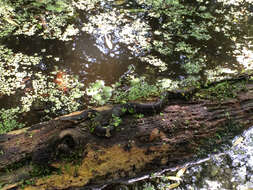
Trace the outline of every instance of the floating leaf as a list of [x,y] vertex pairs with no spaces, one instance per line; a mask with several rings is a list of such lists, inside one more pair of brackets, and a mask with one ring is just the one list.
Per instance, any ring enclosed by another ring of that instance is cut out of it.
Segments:
[[169,180],[177,181],[181,181],[183,180],[179,177],[175,176],[167,176],[166,178]]
[[185,167],[183,168],[182,168],[177,172],[176,177],[181,177],[183,175],[187,168]]
[[115,5],[119,5],[118,6],[125,4],[123,3],[126,3],[126,0],[116,0],[112,3]]
[[244,139],[243,137],[239,137],[234,143],[233,145],[234,147],[242,142]]
[[179,183],[172,183],[174,184],[170,184],[167,188],[168,189],[172,189],[177,187],[181,184]]
[[73,98],[77,99],[82,97],[83,95],[83,94],[76,92],[75,92],[72,94]]

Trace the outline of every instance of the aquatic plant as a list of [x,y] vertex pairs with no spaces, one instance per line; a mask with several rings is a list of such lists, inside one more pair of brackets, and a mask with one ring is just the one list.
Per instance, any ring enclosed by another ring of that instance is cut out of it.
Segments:
[[61,1],[62,0],[47,0],[37,1],[33,0],[28,3],[24,0],[14,1],[0,1],[0,15],[3,22],[0,23],[0,37],[6,37],[10,35],[17,35],[24,34],[30,36],[36,35],[41,36],[46,39],[54,39],[69,40],[72,36],[78,32],[78,29],[74,27],[68,21],[72,20],[77,14],[78,9],[88,10],[94,8],[95,4],[100,0],[91,0],[87,1],[81,0],[76,1],[74,0],[69,1],[65,0]]
[[[147,57],[140,58],[144,61],[158,67],[163,72],[174,66],[175,67],[180,67],[185,70],[185,75],[194,75],[199,74],[209,65],[214,64],[213,67],[215,67],[214,59],[216,55],[230,57],[231,60],[237,54],[232,50],[241,49],[233,43],[233,39],[244,41],[242,37],[245,33],[242,26],[245,22],[245,16],[250,13],[245,8],[250,1],[236,1],[236,3],[227,1],[225,4],[229,4],[232,6],[226,6],[218,2],[214,3],[210,1],[205,1],[199,0],[193,3],[185,1],[173,0],[167,0],[163,1],[159,0],[138,0],[137,2],[142,6],[147,6],[148,10],[147,13],[150,19],[153,32],[153,36],[150,42],[152,44],[152,48],[156,53]],[[218,65],[226,64],[228,59],[220,60],[219,61]],[[217,42],[218,39],[222,40],[222,43]],[[158,52],[161,56],[156,56]],[[236,65],[234,61],[232,64]]]
[[[40,71],[36,71],[36,67],[41,63],[43,57],[37,56],[28,56],[21,53],[15,53],[11,50],[2,45],[0,47],[0,92],[1,96],[7,97],[11,95],[15,95],[19,89],[19,96],[21,96],[19,100],[20,107],[18,112],[13,112],[14,108],[11,108],[12,112],[10,113],[21,113],[30,111],[34,103],[40,101],[49,103],[51,106],[44,108],[46,112],[55,114],[60,111],[64,113],[68,113],[77,110],[80,106],[80,102],[77,101],[84,95],[84,91],[81,89],[85,86],[79,82],[77,77],[66,74],[63,80],[64,84],[64,88],[69,89],[65,91],[62,86],[60,89],[58,84],[53,81],[58,72],[57,68],[52,72],[49,75]],[[15,124],[15,121],[11,122],[5,119],[9,118],[7,117],[2,118],[3,123],[10,123]],[[14,127],[9,127],[9,125],[5,124],[1,126],[7,130]],[[16,127],[21,126],[18,123]],[[13,119],[17,118],[13,116]]]
[[103,105],[107,103],[110,99],[112,95],[112,90],[114,90],[110,87],[105,85],[104,81],[100,80],[98,80],[95,82],[90,84],[90,86],[86,89],[86,93],[87,95],[92,97],[92,98],[91,102],[99,105]]
[[31,73],[29,68],[31,68],[36,65],[41,61],[41,57],[35,56],[28,56],[21,53],[13,53],[11,49],[9,49],[2,45],[0,45],[0,94],[3,95],[10,95],[15,93],[17,89],[24,89],[25,87],[25,78],[27,78],[31,77],[32,73]]
[[1,109],[0,112],[0,134],[3,134],[8,132],[14,129],[18,129],[23,127],[25,126],[24,124],[17,121],[18,117],[17,115],[21,113],[21,111],[19,107],[15,107],[17,108],[5,109]]
[[[132,75],[129,75],[127,80],[129,81],[129,84],[126,84],[126,82],[123,86],[117,85],[120,87],[116,87],[116,88],[113,95],[113,100],[118,103],[121,102],[121,103],[125,103],[129,101],[139,100],[143,99],[147,99],[149,97],[155,96],[159,96],[159,91],[160,93],[159,86],[157,85],[153,85],[148,83],[145,79],[145,77],[136,77]],[[125,88],[124,86],[125,84]]]

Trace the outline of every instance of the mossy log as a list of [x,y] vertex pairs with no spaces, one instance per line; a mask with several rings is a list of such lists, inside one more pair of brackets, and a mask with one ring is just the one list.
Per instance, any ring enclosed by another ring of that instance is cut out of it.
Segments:
[[[203,153],[203,150],[211,149],[215,146],[227,140],[238,132],[243,130],[253,125],[253,82],[249,80],[244,83],[244,87],[231,98],[224,98],[224,100],[212,100],[204,98],[203,94],[211,91],[199,91],[187,100],[177,99],[170,100],[161,113],[146,115],[142,118],[137,118],[132,115],[126,115],[121,118],[122,122],[117,128],[117,130],[111,138],[99,137],[91,133],[89,126],[92,121],[89,116],[92,112],[91,110],[73,113],[69,115],[60,117],[50,121],[37,124],[28,128],[13,132],[0,136],[0,184],[6,184],[11,183],[17,186],[20,185],[20,181],[25,179],[32,181],[32,185],[25,186],[25,189],[81,189],[90,185],[100,185],[119,181],[124,178],[134,177],[145,172],[150,172],[165,167],[174,166]],[[44,172],[37,171],[38,175],[34,170],[36,166],[43,166],[43,168],[50,168],[51,174],[47,176],[39,175]],[[109,113],[112,107],[104,107],[102,112]],[[5,185],[5,190],[14,186]]]

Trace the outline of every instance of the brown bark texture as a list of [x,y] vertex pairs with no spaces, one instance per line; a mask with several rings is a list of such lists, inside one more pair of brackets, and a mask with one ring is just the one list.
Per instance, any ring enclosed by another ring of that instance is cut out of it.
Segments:
[[[203,94],[213,92],[207,89],[200,90],[186,100],[176,98],[169,100],[164,108],[160,113],[149,115],[139,118],[134,115],[128,114],[123,116],[121,124],[117,127],[112,137],[108,138],[103,137],[99,137],[93,134],[90,127],[92,122],[91,115],[92,111],[88,110],[77,112],[45,122],[34,125],[28,128],[13,132],[0,136],[0,184],[13,184],[2,187],[8,189],[20,185],[20,181],[23,179],[34,181],[31,185],[26,185],[24,189],[77,189],[91,185],[98,185],[115,182],[125,178],[134,177],[145,172],[150,172],[165,167],[174,166],[192,158],[200,156],[205,151],[211,149],[215,146],[225,141],[237,133],[253,125],[253,81],[247,80],[242,83],[239,81],[235,82],[245,87],[233,94],[233,97],[217,100],[206,98]],[[35,168],[39,166],[41,168],[49,168],[53,171],[47,176],[36,174]],[[104,107],[97,110],[103,114],[105,119],[110,114],[111,107]],[[218,83],[209,88],[214,88]]]

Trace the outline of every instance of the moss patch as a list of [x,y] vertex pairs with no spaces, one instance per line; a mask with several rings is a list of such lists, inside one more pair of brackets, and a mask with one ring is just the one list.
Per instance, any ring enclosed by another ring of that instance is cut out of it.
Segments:
[[[72,186],[76,186],[80,187],[85,185],[92,180],[101,179],[107,175],[110,170],[110,175],[112,179],[116,179],[120,177],[125,177],[127,171],[130,176],[134,174],[133,171],[134,166],[136,171],[143,169],[147,163],[149,163],[163,151],[168,150],[168,145],[162,145],[158,148],[154,147],[151,154],[145,154],[146,150],[138,147],[134,146],[128,151],[125,151],[123,147],[119,145],[115,145],[109,148],[99,147],[89,147],[88,145],[87,152],[88,152],[85,158],[82,163],[78,166],[70,163],[61,163],[53,164],[54,167],[61,168],[61,175],[55,174],[45,178],[38,179],[35,183],[37,189],[64,189]],[[29,186],[24,189],[29,190],[35,189],[35,187]],[[154,151],[159,148],[159,151]],[[119,171],[124,171],[122,173]]]

